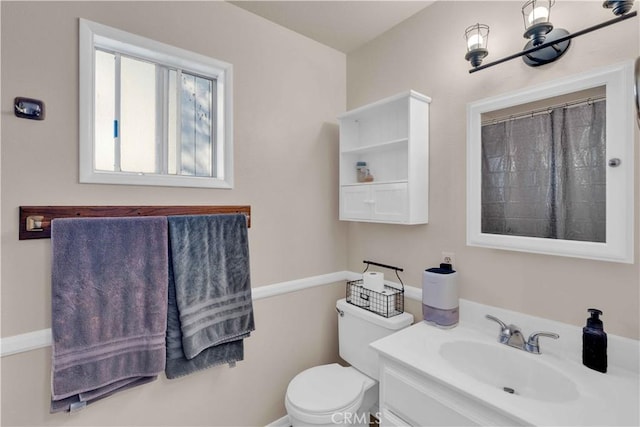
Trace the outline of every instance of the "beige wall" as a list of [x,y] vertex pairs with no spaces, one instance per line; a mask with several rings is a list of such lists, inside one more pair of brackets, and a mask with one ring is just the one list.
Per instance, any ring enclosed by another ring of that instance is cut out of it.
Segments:
[[48,414],[50,391],[50,348],[43,349],[2,358],[2,411],[0,423],[4,427],[17,425],[24,426],[262,426],[285,415],[283,400],[288,383],[296,374],[309,367],[335,361],[337,352],[335,301],[344,295],[344,284],[337,284],[324,288],[318,288],[256,302],[254,306],[257,329],[245,343],[245,359],[234,368],[216,367],[174,380],[168,380],[162,375],[153,383],[122,392],[93,404],[82,411],[72,414]]
[[[1,229],[2,245],[2,337],[50,328],[50,241],[17,241],[18,206],[23,205],[248,204],[252,205],[252,227],[249,232],[251,255],[252,281],[254,287],[346,269],[346,226],[337,220],[337,115],[345,110],[346,92],[345,55],[224,2],[2,2],[2,99]],[[235,189],[221,190],[78,184],[78,21],[79,16],[232,63],[234,68]],[[2,425],[260,425],[284,416],[283,396],[288,382],[302,368],[337,359],[334,301],[344,293],[343,286],[334,285],[258,301],[255,306],[257,330],[247,341],[245,360],[234,369],[216,368],[174,381],[165,380],[109,398],[76,415],[48,415],[49,348],[2,358]],[[47,119],[41,122],[14,118],[11,106],[16,95],[45,100]]]
[[[252,204],[253,216],[250,238],[253,287],[345,269],[359,271],[365,258],[405,267],[404,282],[419,287],[422,269],[438,264],[441,251],[455,252],[456,266],[460,272],[463,298],[581,325],[590,305],[604,309],[607,331],[638,339],[639,266],[590,261],[465,247],[465,108],[467,102],[639,55],[638,18],[576,39],[563,60],[539,69],[530,69],[517,60],[469,76],[462,36],[465,27],[478,21],[492,25],[490,47],[492,60],[522,48],[520,2],[439,2],[356,52],[346,56],[222,2],[35,3],[2,1],[2,134],[1,171],[2,337],[50,327],[49,241],[17,241],[17,209],[19,205],[74,204]],[[231,62],[234,66],[236,187],[233,191],[77,184],[77,21],[79,16]],[[255,302],[257,330],[247,342],[245,361],[232,370],[223,366],[174,381],[164,380],[108,398],[75,415],[48,415],[50,349],[43,349],[2,358],[2,425],[260,425],[284,415],[282,399],[289,379],[305,367],[334,360],[337,354],[333,302],[345,292],[342,283]],[[337,130],[335,116],[344,110],[346,94],[350,108],[411,88],[431,96],[430,224],[422,226],[396,226],[337,222]],[[610,15],[596,2],[558,2],[552,20],[572,31],[609,19]],[[44,99],[48,118],[41,123],[14,118],[11,100],[17,95]],[[408,311],[420,313],[420,304],[407,300]]]
[[[519,59],[468,75],[469,64],[464,60],[465,48],[463,33],[466,26],[480,22],[490,25],[489,56],[484,62],[496,60],[521,50],[526,41],[522,36],[521,2],[445,1],[436,3],[357,51],[348,55],[347,68],[348,107],[352,108],[411,88],[432,97],[430,121],[430,219],[428,225],[406,227],[353,223],[348,226],[349,269],[358,269],[362,259],[376,259],[405,267],[405,278],[410,285],[421,286],[421,270],[439,264],[442,251],[455,252],[455,267],[460,273],[461,297],[488,304],[582,326],[590,306],[604,310],[605,328],[608,332],[639,339],[639,297],[640,267],[638,263],[638,232],[635,232],[635,263],[631,265],[477,248],[466,246],[466,184],[466,103],[605,65],[636,58],[639,54],[638,17],[574,39],[568,52],[558,62],[538,68],[530,68]],[[613,14],[596,2],[558,1],[552,12],[552,21],[558,26],[574,32],[612,18]],[[636,227],[638,231],[638,188],[636,184],[635,207]],[[636,183],[640,166],[638,159],[640,150],[636,144]]]

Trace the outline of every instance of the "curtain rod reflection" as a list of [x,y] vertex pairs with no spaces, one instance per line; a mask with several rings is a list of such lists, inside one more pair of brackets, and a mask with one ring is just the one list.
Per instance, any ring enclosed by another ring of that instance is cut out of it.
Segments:
[[567,102],[529,111],[499,117],[482,121],[481,125],[483,126],[505,122],[512,120],[516,120],[543,114],[547,114],[551,113],[553,109],[560,108],[568,108],[602,101],[606,100],[606,96],[599,96]]

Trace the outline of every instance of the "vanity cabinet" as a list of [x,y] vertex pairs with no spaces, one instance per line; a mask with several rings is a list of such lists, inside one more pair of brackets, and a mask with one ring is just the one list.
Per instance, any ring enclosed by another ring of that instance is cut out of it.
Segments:
[[471,426],[481,425],[506,426],[524,425],[522,422],[483,403],[473,396],[448,386],[427,375],[381,355],[380,360],[380,424],[387,427],[398,426]]
[[[340,186],[340,220],[409,224],[423,224],[428,222],[428,122],[430,98],[414,91],[408,91],[356,109],[339,116],[340,130],[339,178]],[[356,168],[359,162],[364,162],[372,178],[359,182]]]
[[[608,334],[609,364],[607,375],[603,375],[584,366],[578,356],[582,347],[582,328],[460,299],[460,324],[455,328],[441,329],[421,321],[369,344],[378,354],[379,404],[378,416],[383,426],[465,426],[469,425],[504,426],[640,425],[640,376],[638,372],[639,342]],[[525,324],[532,329],[555,331],[562,337],[561,343],[546,341],[541,354],[532,354],[497,342],[495,328],[486,321],[487,313],[508,319],[516,324]]]

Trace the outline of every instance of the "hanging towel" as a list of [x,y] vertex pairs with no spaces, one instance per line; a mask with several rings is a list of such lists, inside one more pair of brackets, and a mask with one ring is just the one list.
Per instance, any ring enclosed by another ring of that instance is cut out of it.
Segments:
[[199,370],[226,363],[232,364],[243,359],[243,340],[255,329],[250,284],[248,237],[245,215],[200,215],[196,216],[168,216],[170,248],[169,298],[167,334],[167,363],[165,373],[170,380]]
[[74,410],[121,390],[153,381],[165,367],[165,343],[167,312],[168,254],[166,217],[135,217],[131,218],[84,218],[54,219],[51,224],[52,260],[52,393],[51,412]]

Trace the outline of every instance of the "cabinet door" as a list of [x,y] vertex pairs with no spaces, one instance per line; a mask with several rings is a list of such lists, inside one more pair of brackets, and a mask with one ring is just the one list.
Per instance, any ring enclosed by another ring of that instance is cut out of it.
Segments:
[[392,184],[387,184],[371,185],[373,203],[372,210],[373,208],[372,219],[376,220],[394,222],[408,222],[408,187],[407,183],[396,183]]
[[403,426],[407,425],[424,427],[429,426],[512,426],[530,425],[490,405],[485,403],[469,394],[460,391],[426,375],[397,363],[382,356],[380,360],[380,399],[379,404],[383,426]]
[[385,401],[382,409],[384,413],[390,413],[403,422],[401,424],[409,423],[414,426],[476,426],[480,423],[467,417],[458,411],[443,403],[438,399],[437,394],[421,383],[420,379],[416,379],[405,375],[401,372],[388,368],[384,372]]
[[404,420],[396,414],[387,409],[378,414],[380,415],[379,423],[381,427],[413,427],[408,421]]
[[352,186],[345,186],[341,187],[340,214],[340,220],[368,220],[371,218],[373,201],[369,185],[356,185]]

